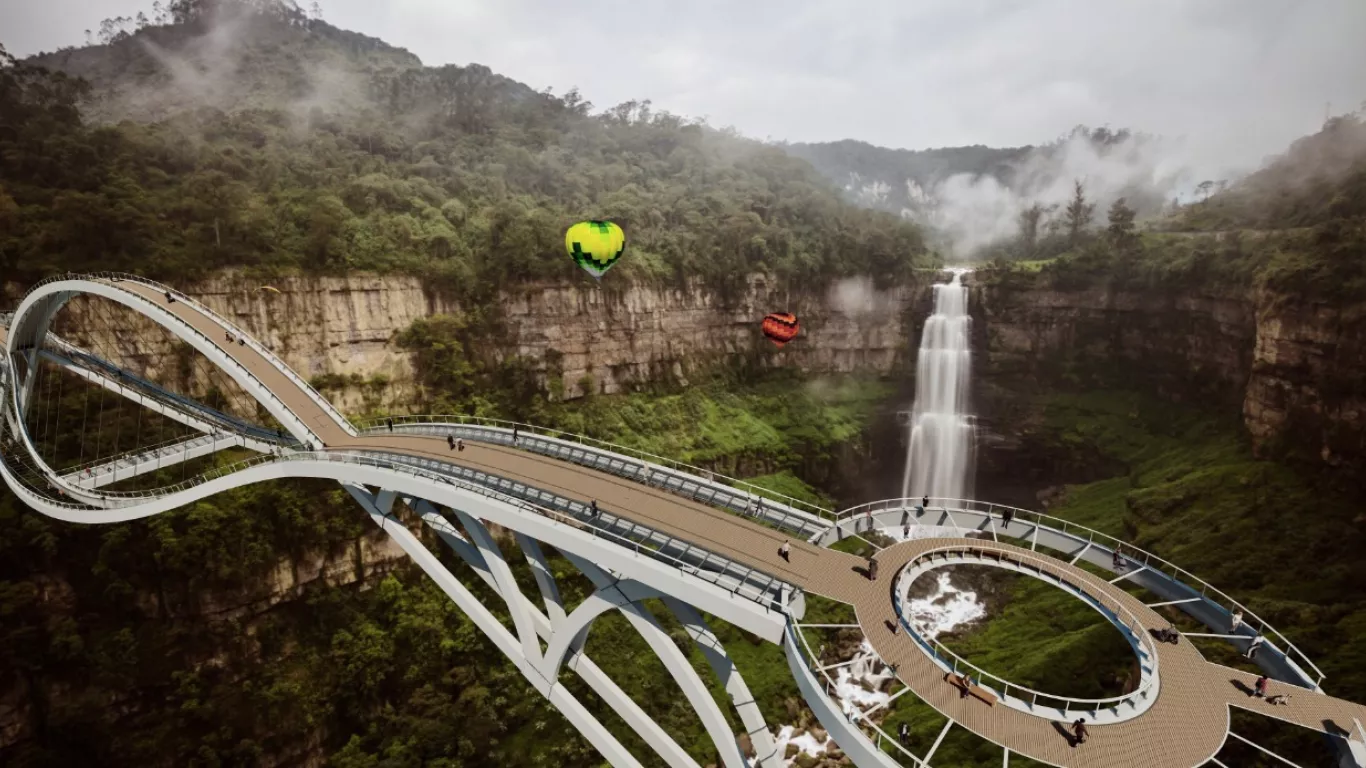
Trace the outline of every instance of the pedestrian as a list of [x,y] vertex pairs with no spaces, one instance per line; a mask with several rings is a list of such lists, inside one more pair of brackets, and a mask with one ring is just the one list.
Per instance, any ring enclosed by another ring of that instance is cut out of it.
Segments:
[[1277,694],[1267,699],[1267,702],[1272,705],[1288,705],[1290,697],[1288,694]]
[[1243,622],[1244,615],[1241,609],[1235,609],[1232,613],[1231,618],[1230,633],[1236,633]]
[[910,536],[910,527],[908,523],[903,525],[903,540],[909,540]]
[[1264,674],[1258,678],[1254,684],[1252,696],[1265,699],[1269,683],[1269,677]]
[[790,543],[786,538],[778,550],[779,554],[785,561],[790,563]]
[[1120,547],[1117,546],[1113,553],[1112,562],[1112,569],[1116,571],[1122,570],[1125,566],[1125,560]]
[[519,427],[516,425],[514,425],[512,433],[512,440],[513,444],[517,444],[519,440]]
[[897,636],[900,626],[900,622],[894,619],[891,622],[891,633],[893,636]]
[[1004,528],[1008,527],[1012,520],[1014,515],[1013,509],[1007,508],[1002,514],[1002,527]]
[[246,346],[245,339],[244,337],[239,336],[237,340],[240,345],[244,347]]
[[229,332],[225,332],[225,335],[227,343],[231,344],[234,340],[231,333]]
[[757,501],[755,511],[755,517],[762,520],[765,515],[764,499],[760,498]]
[[960,699],[964,699],[969,696],[973,685],[973,681],[971,677],[965,674],[961,677],[960,695]]
[[1265,641],[1264,637],[1258,634],[1252,641],[1246,653],[1246,657],[1249,659],[1253,659]]
[[865,530],[872,531],[874,526],[871,507],[865,511]]
[[388,431],[392,433],[394,430],[393,418],[387,418],[386,420]]
[[1074,746],[1085,743],[1088,733],[1084,718],[1080,718],[1073,723]]
[[824,655],[826,647],[823,643],[819,648],[817,655],[818,660],[823,660]]
[[176,301],[168,289],[164,294],[168,304],[172,304]]
[[877,559],[873,556],[869,556],[867,567],[869,581],[875,581],[877,577]]
[[898,726],[898,739],[902,745],[906,745],[909,739],[909,726],[904,722]]
[[464,438],[457,438],[456,443],[457,452],[461,452],[465,449],[465,445],[463,439]]
[[927,494],[922,500],[922,508],[928,511],[929,503],[929,498]]
[[453,435],[448,435],[447,440],[449,449],[454,451],[455,447],[455,439]]

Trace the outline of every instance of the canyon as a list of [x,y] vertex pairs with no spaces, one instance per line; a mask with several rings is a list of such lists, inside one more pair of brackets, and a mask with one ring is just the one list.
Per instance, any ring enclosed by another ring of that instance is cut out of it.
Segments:
[[[1064,387],[1136,387],[1150,390],[1172,401],[1207,404],[1240,420],[1260,455],[1295,455],[1329,467],[1352,469],[1352,458],[1366,453],[1366,393],[1357,385],[1366,378],[1366,307],[1292,299],[1269,292],[1193,285],[1162,290],[1064,284],[1043,274],[984,271],[968,274],[975,368],[973,400],[987,451],[1011,445],[1011,424],[1027,419],[1021,395]],[[794,368],[808,374],[872,373],[903,382],[908,407],[914,373],[914,343],[932,309],[932,285],[948,275],[928,271],[901,285],[875,286],[869,279],[849,279],[822,287],[789,288],[758,275],[749,278],[741,295],[725,300],[699,282],[673,287],[590,283],[521,285],[498,293],[493,309],[501,331],[485,341],[495,357],[520,356],[528,360],[553,399],[617,393],[663,381],[682,386],[720,364]],[[268,281],[279,292],[265,291],[264,281],[226,272],[180,288],[262,340],[348,412],[415,409],[422,399],[412,355],[396,337],[420,318],[464,312],[461,302],[410,277],[358,274],[342,277],[286,277]],[[103,349],[119,348],[126,365],[152,372],[172,357],[170,335],[136,327],[137,333],[110,332],[115,338],[78,340]],[[768,311],[793,311],[802,321],[801,338],[778,351],[762,337],[757,323]]]

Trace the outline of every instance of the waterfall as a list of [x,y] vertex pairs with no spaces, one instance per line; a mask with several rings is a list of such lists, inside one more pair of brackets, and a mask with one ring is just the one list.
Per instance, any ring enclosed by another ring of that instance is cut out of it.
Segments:
[[974,428],[968,409],[970,377],[970,318],[967,313],[968,288],[961,283],[964,270],[954,270],[951,282],[934,285],[934,312],[925,324],[918,352],[916,398],[909,425],[909,443],[903,479],[902,497],[966,498],[972,491]]

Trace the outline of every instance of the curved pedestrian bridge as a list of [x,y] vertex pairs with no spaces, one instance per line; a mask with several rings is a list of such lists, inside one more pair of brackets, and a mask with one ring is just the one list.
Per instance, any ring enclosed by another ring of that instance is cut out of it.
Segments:
[[[1192,768],[1209,763],[1228,737],[1229,707],[1246,708],[1341,738],[1344,751],[1359,750],[1366,707],[1324,694],[1305,668],[1313,664],[1267,625],[1255,627],[1270,639],[1259,662],[1296,695],[1292,706],[1272,708],[1245,695],[1256,676],[1211,663],[1190,643],[1155,643],[1150,632],[1169,626],[1165,618],[1115,583],[1129,577],[1211,626],[1226,626],[1230,601],[1213,595],[1194,577],[1144,554],[1112,582],[1076,565],[1081,559],[1104,568],[1116,561],[1117,542],[1031,512],[960,500],[933,500],[928,511],[907,500],[889,500],[835,515],[785,498],[752,508],[758,497],[738,482],[562,435],[544,435],[527,426],[423,421],[356,428],[264,346],[206,308],[164,287],[130,276],[95,275],[54,277],[31,290],[0,336],[6,346],[2,476],[22,499],[45,514],[82,522],[115,522],[154,514],[237,485],[284,477],[328,477],[342,482],[381,525],[395,497],[409,501],[492,584],[509,579],[480,532],[478,514],[585,561],[597,556],[623,586],[629,578],[649,587],[630,594],[602,573],[603,598],[585,614],[514,612],[519,632],[503,649],[616,765],[638,764],[582,719],[555,681],[562,664],[575,653],[592,617],[609,608],[627,610],[640,595],[659,594],[731,620],[786,648],[799,685],[824,724],[858,766],[932,765],[932,754],[912,756],[886,741],[871,723],[842,721],[819,692],[819,678],[795,633],[806,592],[850,604],[867,641],[913,693],[959,725],[1006,749],[1052,765],[1080,768]],[[112,493],[64,477],[44,464],[23,426],[27,375],[51,339],[47,327],[66,299],[81,292],[100,295],[153,319],[213,361],[270,411],[290,434],[258,459],[159,491]],[[935,558],[992,563],[1050,579],[1096,607],[1126,633],[1144,669],[1138,690],[1112,701],[1045,700],[1004,680],[981,682],[1003,701],[991,707],[945,681],[956,663],[899,619],[898,575],[934,564]],[[960,528],[966,536],[903,541],[878,552],[879,579],[868,579],[865,560],[827,547],[866,528],[910,525],[916,523]],[[1074,748],[1061,725],[1077,716],[1086,717],[1092,732],[1088,743]],[[404,547],[453,596],[459,594],[420,548]],[[464,521],[468,536],[439,521],[446,506]],[[712,730],[725,763],[736,766],[737,752]],[[568,626],[543,652],[534,636]],[[1019,546],[1000,541],[1007,511]],[[668,738],[628,718],[654,744]],[[1039,545],[1071,554],[1069,562],[1037,551]],[[537,571],[549,610],[554,591]],[[782,764],[772,755],[759,755],[766,768]],[[467,441],[464,451],[452,450],[456,435]],[[359,487],[380,489],[368,497]]]

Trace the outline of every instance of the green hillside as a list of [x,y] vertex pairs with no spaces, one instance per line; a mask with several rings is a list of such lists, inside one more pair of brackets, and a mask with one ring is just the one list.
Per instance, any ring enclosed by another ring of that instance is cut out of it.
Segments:
[[[748,272],[765,271],[781,280],[810,281],[857,273],[893,280],[932,262],[915,227],[892,216],[849,206],[809,165],[780,151],[632,101],[598,113],[578,94],[538,93],[477,65],[422,68],[405,52],[307,20],[247,10],[225,40],[204,14],[223,3],[186,2],[178,22],[115,35],[104,45],[17,62],[6,56],[0,75],[0,215],[14,224],[0,229],[0,272],[22,282],[58,269],[126,269],[171,279],[229,266],[266,271],[403,271],[470,292],[533,279],[584,279],[563,252],[563,229],[583,218],[612,218],[628,232],[630,253],[609,279],[675,281],[696,278],[720,288],[736,286]],[[179,93],[171,53],[193,69],[230,58],[232,77],[191,92],[200,102],[159,101],[145,109],[144,93]],[[99,122],[100,115],[153,119]],[[68,69],[71,74],[48,74],[38,64]]]

